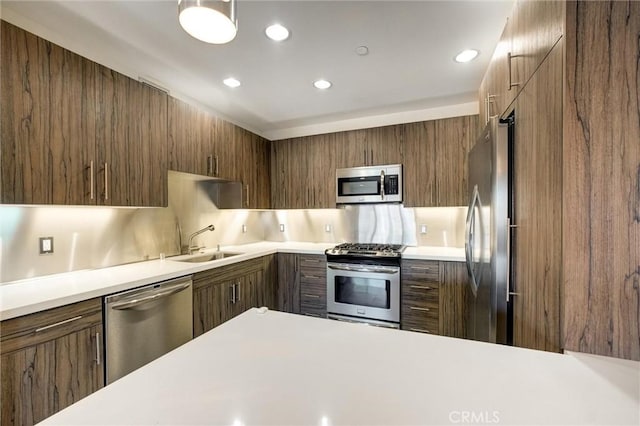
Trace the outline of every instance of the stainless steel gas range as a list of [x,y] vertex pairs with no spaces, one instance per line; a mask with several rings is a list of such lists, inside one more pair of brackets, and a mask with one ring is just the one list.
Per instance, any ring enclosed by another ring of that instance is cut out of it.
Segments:
[[373,244],[360,244],[344,243],[325,251],[327,258],[327,308],[328,318],[345,321],[356,322],[364,322],[373,325],[394,328],[399,328],[400,318],[400,270],[401,254],[404,249],[403,245]]

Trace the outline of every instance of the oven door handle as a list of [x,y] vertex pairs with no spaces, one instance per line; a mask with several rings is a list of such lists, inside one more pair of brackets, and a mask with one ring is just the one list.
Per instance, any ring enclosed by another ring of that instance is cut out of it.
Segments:
[[376,269],[357,267],[342,266],[332,265],[328,265],[329,270],[330,269],[343,271],[356,272],[374,273],[389,274],[395,274],[400,271],[396,269]]

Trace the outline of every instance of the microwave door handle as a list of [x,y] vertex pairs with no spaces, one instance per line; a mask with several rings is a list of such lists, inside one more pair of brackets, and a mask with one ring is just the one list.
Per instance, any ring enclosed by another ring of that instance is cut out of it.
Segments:
[[380,175],[380,187],[381,199],[384,200],[385,194],[385,175],[384,170],[381,170]]

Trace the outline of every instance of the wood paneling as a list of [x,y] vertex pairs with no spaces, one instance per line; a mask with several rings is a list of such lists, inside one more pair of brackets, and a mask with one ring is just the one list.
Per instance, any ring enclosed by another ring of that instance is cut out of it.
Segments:
[[407,124],[403,125],[405,156],[403,160],[404,170],[404,205],[408,207],[424,207],[436,205],[435,193],[436,165],[436,120]]
[[442,278],[442,282],[439,288],[439,309],[440,333],[446,336],[462,338],[466,337],[466,300],[468,285],[468,275],[465,263],[457,262],[441,262]]
[[[1,372],[2,403],[0,419],[3,425],[31,425],[40,421],[86,396],[103,386],[104,379],[102,367],[96,360],[103,355],[96,352],[98,347],[96,340],[102,333],[101,299],[94,299],[87,301],[50,310],[2,322],[2,337],[0,366]],[[46,327],[60,322],[64,323],[41,331],[35,331],[40,327]],[[81,318],[64,322],[79,316]]]
[[560,297],[562,246],[562,82],[563,47],[559,43],[522,90],[515,103],[514,175],[513,181],[514,215],[511,221],[518,226],[512,231],[513,251],[513,286],[517,294],[514,298],[514,345],[524,347],[552,351],[560,351]]
[[564,122],[563,176],[564,184],[562,234],[563,241],[564,293],[563,337],[565,349],[631,359],[640,360],[640,127],[638,74],[640,21],[640,2],[567,2],[566,72]]
[[257,258],[197,273],[193,277],[193,326],[194,338],[212,329],[252,307],[257,307],[270,299],[273,305],[273,270],[268,271],[271,276],[265,277],[265,261],[268,266],[271,262],[262,258]]
[[401,328],[405,330],[435,334],[440,334],[439,303],[439,291],[441,280],[440,262],[436,261],[410,260],[403,260],[401,271]]
[[277,253],[278,284],[277,299],[277,310],[284,312],[295,313],[300,313],[300,276],[298,260],[298,255],[286,253]]
[[200,135],[201,129],[200,119],[196,108],[186,103],[174,98],[169,97],[168,102],[168,161],[170,170],[188,173],[203,174],[206,172],[204,161],[201,154],[202,148],[202,144]]
[[320,255],[299,255],[300,275],[300,313],[306,315],[313,316],[326,317],[327,301],[326,256]]
[[1,26],[1,37],[0,90],[2,94],[0,172],[1,178],[0,201],[4,203],[29,204],[92,204],[85,196],[90,192],[89,160],[94,156],[94,145],[86,143],[95,139],[94,82],[94,68],[92,63],[77,55],[2,21]]
[[452,118],[436,121],[436,176],[435,183],[437,206],[464,206],[468,204],[468,183],[467,156],[477,137],[478,115]]

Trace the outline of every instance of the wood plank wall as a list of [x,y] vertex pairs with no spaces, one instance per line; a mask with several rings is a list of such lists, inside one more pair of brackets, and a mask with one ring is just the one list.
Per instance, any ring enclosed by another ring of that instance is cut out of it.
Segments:
[[631,359],[640,361],[640,95],[638,86],[640,78],[640,1],[567,2],[567,22],[563,165],[563,238],[564,294],[563,337],[565,349]]

